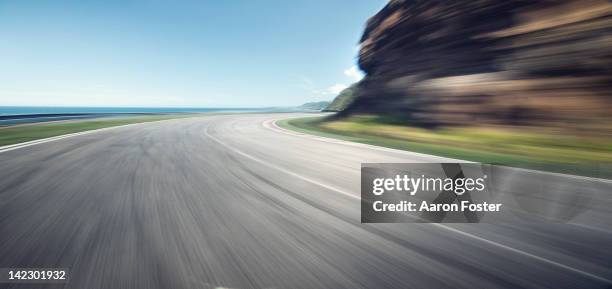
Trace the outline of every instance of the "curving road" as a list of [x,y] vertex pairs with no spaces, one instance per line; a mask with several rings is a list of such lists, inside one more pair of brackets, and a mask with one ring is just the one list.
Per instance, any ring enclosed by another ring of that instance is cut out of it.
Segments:
[[538,225],[526,226],[474,224],[447,225],[425,224],[360,224],[359,171],[361,162],[442,162],[442,158],[360,145],[283,131],[274,126],[272,120],[300,114],[235,114],[155,122],[121,127],[6,151],[0,153],[0,267],[71,268],[71,280],[68,284],[48,285],[0,284],[0,288],[312,288],[610,288],[612,284],[612,234],[610,230],[571,225]]

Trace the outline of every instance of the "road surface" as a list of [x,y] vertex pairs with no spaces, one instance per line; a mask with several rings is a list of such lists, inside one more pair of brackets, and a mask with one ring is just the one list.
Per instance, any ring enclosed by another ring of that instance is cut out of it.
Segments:
[[608,230],[573,225],[401,224],[360,224],[359,171],[361,162],[442,162],[442,158],[371,147],[292,133],[275,128],[271,120],[296,115],[278,114],[236,114],[164,121],[126,126],[35,145],[0,153],[0,267],[71,268],[71,280],[68,284],[52,285],[0,284],[0,288],[312,288],[611,288],[612,280],[612,233]]

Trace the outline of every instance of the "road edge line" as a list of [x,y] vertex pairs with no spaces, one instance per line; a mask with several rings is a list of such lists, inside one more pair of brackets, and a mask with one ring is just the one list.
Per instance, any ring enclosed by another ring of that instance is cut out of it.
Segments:
[[147,123],[162,121],[172,120],[174,119],[167,119],[165,120],[160,120],[143,122],[133,123],[115,126],[107,127],[79,132],[64,134],[46,138],[38,139],[21,143],[13,144],[0,147],[0,153],[2,153],[19,149],[36,145],[55,141],[73,137],[77,136],[90,134],[112,129],[127,127],[137,125],[141,125]]
[[[561,268],[608,284],[612,284],[612,280],[610,280],[600,276],[558,262],[506,245],[466,232],[448,226],[440,223],[428,223],[431,225],[475,240],[513,252],[517,254],[537,260],[541,262]],[[208,136],[212,139],[228,148],[237,152],[237,150],[230,146],[225,144],[209,134],[207,126],[205,133]],[[259,162],[274,168],[275,166],[270,164],[260,159]],[[297,135],[298,136],[312,136],[307,134]],[[246,153],[240,152],[241,155],[249,156]],[[271,121],[276,125],[276,120]],[[297,174],[291,172],[292,176]],[[285,129],[278,127],[280,129],[285,130]],[[341,140],[343,142],[347,142],[342,140]],[[337,192],[336,190],[332,190]]]
[[[360,147],[375,149],[381,151],[392,152],[400,154],[408,154],[446,159],[454,162],[465,163],[475,163],[475,162],[438,156],[390,148],[379,146],[348,141],[344,140],[304,133],[298,133],[278,126],[277,121],[292,118],[284,118],[280,119],[274,119],[270,120],[274,128],[265,125],[263,126],[271,130],[278,130],[282,133],[300,137],[308,137],[312,139],[324,142]],[[517,167],[501,166],[500,167],[512,168],[521,171],[533,173],[546,174],[561,177],[606,183],[612,184],[612,179],[605,179],[592,177],[567,174],[535,170]],[[291,117],[295,119],[300,117]]]

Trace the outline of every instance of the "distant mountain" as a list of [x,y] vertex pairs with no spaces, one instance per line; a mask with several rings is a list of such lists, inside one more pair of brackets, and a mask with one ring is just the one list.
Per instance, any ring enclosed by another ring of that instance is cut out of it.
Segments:
[[305,103],[298,107],[296,108],[303,110],[309,110],[320,111],[324,109],[330,105],[330,101],[320,101],[318,102],[311,102]]
[[357,96],[358,83],[356,83],[341,91],[340,94],[322,111],[331,112],[336,112],[343,111],[347,107],[354,101]]

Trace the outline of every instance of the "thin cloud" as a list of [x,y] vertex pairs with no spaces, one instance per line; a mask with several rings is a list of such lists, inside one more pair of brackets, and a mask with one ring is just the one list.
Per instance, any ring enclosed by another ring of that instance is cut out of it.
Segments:
[[345,70],[344,69],[344,74],[354,79],[355,82],[359,81],[363,78],[364,74],[360,71],[356,65],[354,65],[349,68]]
[[343,90],[347,88],[348,86],[344,84],[335,84],[329,87],[328,86],[327,92],[329,92],[331,94],[338,94]]

